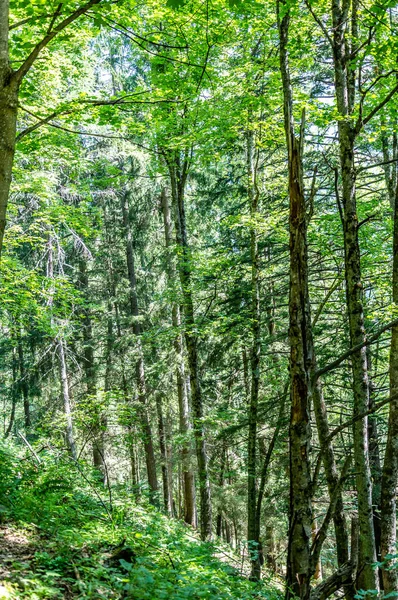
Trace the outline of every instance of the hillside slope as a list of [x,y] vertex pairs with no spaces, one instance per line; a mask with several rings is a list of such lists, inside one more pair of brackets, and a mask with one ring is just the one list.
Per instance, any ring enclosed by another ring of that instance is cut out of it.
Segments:
[[84,463],[77,465],[55,451],[46,449],[40,453],[40,462],[32,456],[18,455],[14,448],[1,446],[0,451],[0,514],[2,522],[0,529],[0,599],[67,599],[78,598],[109,599],[128,598],[144,600],[191,599],[262,599],[275,600],[280,596],[276,586],[267,581],[257,584],[248,581],[242,574],[239,556],[222,543],[206,544],[199,541],[194,531],[178,521],[167,517],[143,501],[135,503],[131,490],[121,486],[106,490],[96,481],[94,473]]

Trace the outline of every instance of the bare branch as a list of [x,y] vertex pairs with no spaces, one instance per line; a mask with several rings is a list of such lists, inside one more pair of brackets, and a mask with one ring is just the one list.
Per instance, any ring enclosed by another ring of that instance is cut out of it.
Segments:
[[313,380],[316,381],[319,377],[332,370],[338,367],[343,362],[360,350],[365,347],[371,344],[375,341],[385,332],[392,328],[393,326],[398,325],[398,318],[397,318],[383,326],[378,331],[368,338],[363,342],[351,348],[345,352],[336,359],[327,365],[317,370],[314,375]]
[[334,489],[326,515],[321,526],[316,535],[311,548],[311,559],[313,566],[317,564],[319,560],[321,549],[326,538],[329,525],[334,515],[338,499],[339,499],[342,486],[347,477],[351,461],[351,456],[349,455],[346,459],[339,479]]

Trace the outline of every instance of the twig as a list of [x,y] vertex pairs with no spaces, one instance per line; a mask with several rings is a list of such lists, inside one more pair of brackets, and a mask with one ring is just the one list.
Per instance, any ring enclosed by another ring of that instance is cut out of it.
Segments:
[[17,431],[18,436],[21,438],[28,448],[35,458],[37,462],[37,464],[41,465],[41,460],[37,453],[34,450],[31,445],[23,434],[19,431]]

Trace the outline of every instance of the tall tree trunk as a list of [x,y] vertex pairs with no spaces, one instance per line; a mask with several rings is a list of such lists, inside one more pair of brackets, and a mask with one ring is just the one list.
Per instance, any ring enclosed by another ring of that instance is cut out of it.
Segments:
[[18,359],[20,375],[20,387],[22,391],[23,401],[24,417],[24,421],[25,429],[28,430],[31,425],[30,405],[29,398],[29,389],[25,364],[23,344],[22,337],[22,332],[21,327],[19,327],[17,344],[18,354]]
[[164,506],[166,513],[171,517],[173,513],[173,504],[172,491],[170,487],[167,450],[167,440],[166,431],[163,413],[162,398],[161,394],[157,392],[156,398],[156,402],[158,421],[159,440],[161,461]]
[[255,160],[254,135],[253,131],[247,131],[247,168],[248,194],[250,206],[250,215],[252,222],[250,233],[251,279],[251,325],[252,343],[250,360],[251,370],[251,377],[250,400],[248,410],[248,486],[247,499],[248,521],[248,548],[251,564],[251,579],[259,579],[261,575],[261,567],[259,557],[259,530],[257,526],[256,512],[257,508],[257,475],[256,470],[257,456],[257,419],[260,376],[261,336],[260,307],[259,266],[258,236],[256,226],[259,196],[256,184],[256,173]]
[[[297,597],[303,600],[310,598],[310,582],[312,574],[310,549],[312,520],[312,486],[310,464],[310,442],[311,438],[310,415],[310,406],[311,396],[309,370],[313,358],[309,352],[308,343],[311,321],[309,311],[308,276],[307,219],[302,170],[302,158],[303,130],[299,140],[295,136],[292,109],[292,94],[287,50],[290,16],[285,3],[277,2],[280,44],[280,64],[284,102],[284,121],[288,154],[290,211],[289,209],[290,249],[289,338],[290,348],[290,383],[291,409],[289,435],[290,449],[290,501],[286,599]],[[279,15],[283,6],[284,16]]]
[[[342,184],[343,226],[347,306],[351,347],[365,343],[365,336],[359,242],[358,237],[358,220],[356,203],[354,149],[356,136],[355,125],[352,117],[355,101],[356,69],[350,62],[348,53],[354,51],[357,37],[357,4],[354,0],[349,14],[350,5],[339,0],[332,0],[333,38],[333,52],[336,102],[339,114],[338,131]],[[359,540],[359,552],[358,587],[367,590],[378,590],[378,579],[373,567],[376,557],[375,539],[373,526],[372,489],[368,448],[368,427],[367,418],[354,421],[353,430],[354,452],[360,535]],[[369,383],[366,350],[365,346],[351,356],[353,381],[354,415],[365,413],[369,407]],[[352,41],[348,42],[347,29],[351,23],[349,35]]]
[[191,276],[191,260],[187,234],[185,212],[185,188],[188,169],[188,162],[186,158],[181,167],[179,155],[175,154],[167,159],[171,181],[172,195],[176,219],[176,237],[180,252],[179,256],[178,267],[183,296],[184,326],[189,368],[193,419],[193,426],[197,458],[200,499],[200,527],[202,540],[210,540],[212,535],[212,517],[211,494],[203,419],[203,402],[199,370],[198,343],[197,335],[195,331],[195,323]]
[[[59,367],[61,394],[63,402],[66,425],[65,437],[67,449],[75,461],[77,458],[77,454],[73,426],[73,421],[71,401],[70,391],[67,368],[66,351],[66,342],[60,335],[55,339],[56,351]],[[50,232],[48,239],[47,250],[47,257],[46,274],[49,279],[54,279],[54,272],[53,237]],[[52,288],[48,302],[50,307],[53,303],[53,294],[54,290]],[[53,316],[50,321],[53,322]]]
[[276,558],[276,552],[274,534],[274,529],[272,525],[267,525],[265,529],[265,541],[266,547],[265,558],[265,562],[267,567],[271,572],[276,573],[277,571]]
[[[319,441],[321,449],[323,463],[328,489],[330,500],[334,496],[339,479],[332,442],[329,438],[330,434],[326,405],[324,399],[322,387],[320,381],[315,381],[313,387],[313,401]],[[349,561],[349,540],[346,516],[345,517],[343,498],[340,492],[336,502],[333,519],[336,541],[336,549],[338,566],[341,568]],[[355,593],[355,588],[353,582],[347,582],[344,587],[346,600],[353,600]],[[314,356],[312,376],[316,370],[315,354]]]
[[[381,474],[382,476],[381,466],[379,440],[379,435],[376,415],[372,414],[368,418],[369,460],[372,484],[372,498],[373,524],[375,540],[376,555],[377,561],[381,562],[381,528],[380,513],[381,491]],[[374,405],[375,386],[372,380],[372,359],[369,346],[367,349],[367,359],[369,375],[369,408],[371,409]],[[379,579],[382,590],[382,578],[381,571],[379,571]]]
[[[176,374],[179,414],[179,429],[184,439],[181,449],[182,475],[183,483],[184,507],[184,521],[188,524],[194,527],[196,522],[195,515],[195,498],[194,475],[190,467],[190,457],[191,451],[190,444],[187,438],[191,429],[191,425],[186,380],[184,358],[184,347],[182,335],[180,331],[181,325],[181,317],[179,303],[175,301],[172,307],[172,325],[176,333],[173,341],[176,358]],[[166,190],[162,188],[161,199],[164,227],[166,248],[168,252],[167,259],[167,269],[169,285],[175,285],[176,281],[176,272],[171,254],[171,250],[173,246],[172,223],[171,213],[169,201]]]
[[[222,446],[221,455],[221,459],[219,475],[219,479],[218,483],[221,490],[223,489],[224,485],[224,479],[226,459],[227,447],[225,441]],[[223,513],[222,506],[220,504],[218,511],[216,521],[216,535],[220,538],[222,533],[222,529]]]
[[[94,344],[93,337],[91,313],[89,307],[84,307],[82,313],[83,353],[83,367],[85,375],[87,395],[90,397],[90,404],[94,413],[93,426],[93,441],[92,445],[93,459],[93,464],[101,473],[103,478],[105,478],[106,469],[104,465],[104,430],[106,423],[101,411],[96,404],[97,397],[96,380],[96,374],[94,354]],[[86,260],[82,259],[79,262],[79,282],[80,288],[85,297],[86,302],[88,302],[88,296],[89,284]]]
[[[392,598],[398,598],[398,573],[396,560],[387,560],[386,556],[397,555],[396,522],[396,492],[398,484],[398,325],[392,327],[389,372],[391,401],[389,411],[388,431],[381,482],[381,555],[382,561],[387,561],[382,570],[384,594],[393,594]],[[395,181],[394,214],[393,252],[392,295],[393,304],[398,306],[398,185]]]
[[15,346],[13,346],[12,353],[12,383],[11,394],[12,402],[10,418],[8,426],[3,437],[7,438],[10,434],[14,425],[16,408],[18,396],[17,373],[18,363],[17,354],[17,350]]
[[248,404],[250,401],[250,387],[249,366],[249,362],[247,354],[246,348],[243,344],[242,351],[243,376],[244,387],[245,393],[245,400]]
[[[107,256],[108,286],[109,301],[108,308],[109,315],[108,320],[107,356],[106,360],[105,389],[106,392],[110,390],[110,378],[112,370],[113,357],[112,354],[116,337],[119,343],[122,338],[122,332],[119,305],[116,299],[116,274],[114,269],[112,251]],[[132,487],[138,502],[140,495],[140,489],[139,485],[140,481],[138,462],[136,452],[135,428],[134,424],[127,425],[127,436],[128,450],[130,458]],[[121,375],[121,388],[124,398],[125,406],[129,406],[130,402],[130,398],[126,374],[125,356],[122,348],[118,348],[117,352],[120,363]],[[109,215],[105,205],[104,210],[104,220],[107,246],[110,250],[114,245],[109,226]],[[114,319],[116,327],[116,336],[113,334],[113,318],[112,313],[114,313]]]
[[64,411],[66,420],[66,441],[68,450],[75,461],[77,459],[77,455],[73,427],[73,423],[71,403],[70,392],[67,369],[66,356],[65,351],[66,345],[65,341],[60,338],[57,342],[57,352],[60,372],[61,390],[64,407]]
[[142,345],[141,342],[141,326],[139,320],[140,315],[138,305],[136,278],[132,236],[129,214],[128,193],[122,194],[122,210],[123,226],[125,233],[126,253],[127,265],[130,288],[130,305],[131,315],[133,319],[133,331],[136,337],[136,348],[138,356],[136,360],[135,375],[138,393],[138,398],[141,408],[141,412],[142,429],[146,463],[147,475],[150,492],[151,502],[156,503],[156,493],[158,489],[158,485],[156,469],[156,464],[151,427],[148,415],[148,401],[145,377],[145,369]]
[[12,169],[14,157],[16,141],[16,128],[19,84],[13,75],[13,71],[10,67],[8,52],[8,0],[0,0],[0,257],[2,249],[4,232],[6,223],[6,216],[12,173]]

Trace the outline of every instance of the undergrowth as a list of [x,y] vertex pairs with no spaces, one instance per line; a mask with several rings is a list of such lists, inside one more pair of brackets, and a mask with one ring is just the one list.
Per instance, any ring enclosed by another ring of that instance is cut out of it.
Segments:
[[27,544],[24,556],[8,547],[0,550],[5,568],[0,583],[0,599],[65,599],[83,598],[102,599],[125,598],[141,600],[252,599],[277,600],[280,596],[278,589],[268,581],[254,584],[241,575],[239,557],[221,543],[201,543],[193,531],[178,520],[168,518],[143,500],[136,504],[132,491],[125,487],[113,487],[110,492],[103,487],[90,467],[79,461],[78,465],[49,448],[40,453],[40,462],[9,445],[0,447],[0,515],[3,533],[18,532],[23,534]]

